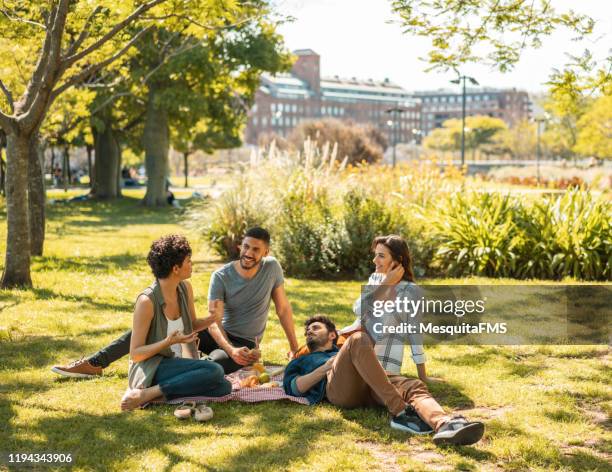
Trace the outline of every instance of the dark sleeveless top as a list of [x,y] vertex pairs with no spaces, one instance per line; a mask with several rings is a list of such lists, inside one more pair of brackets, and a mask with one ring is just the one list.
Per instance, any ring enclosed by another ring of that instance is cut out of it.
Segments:
[[[152,285],[143,291],[140,295],[145,295],[153,302],[154,312],[149,329],[146,340],[147,345],[156,343],[163,340],[167,337],[167,329],[168,324],[167,319],[163,312],[163,308],[165,304],[159,282],[156,280]],[[163,357],[171,358],[175,355],[169,347],[164,349],[157,354],[141,362],[134,362],[130,359],[128,375],[129,383],[130,388],[146,388],[151,386],[157,369]],[[189,311],[187,291],[184,283],[180,282],[178,286],[178,300],[180,313],[184,327],[183,334],[188,334],[193,331],[192,322]],[[195,343],[186,346],[188,352],[184,353],[184,357],[197,359],[198,355]]]

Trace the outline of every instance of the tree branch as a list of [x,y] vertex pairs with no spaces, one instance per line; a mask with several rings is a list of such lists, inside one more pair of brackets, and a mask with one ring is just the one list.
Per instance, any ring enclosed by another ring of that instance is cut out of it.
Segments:
[[20,16],[11,16],[7,10],[3,8],[0,8],[0,12],[8,19],[11,21],[15,21],[36,26],[43,29],[44,30],[46,30],[46,26],[38,22],[19,17]]
[[66,22],[70,0],[59,0],[54,20],[50,28],[47,29],[47,36],[50,37],[46,64],[45,65],[38,89],[29,107],[24,109],[24,113],[20,119],[21,125],[28,130],[35,129],[39,126],[46,110],[50,104],[50,95],[59,75],[59,71],[61,64],[61,43]]
[[79,52],[63,58],[63,67],[67,68],[99,48],[111,39],[133,21],[155,6],[168,0],[152,0],[144,4],[143,4],[135,10],[127,17],[122,21],[115,25],[112,29],[93,44]]
[[6,97],[10,108],[11,113],[14,113],[14,103],[12,94],[8,88],[5,85],[1,79],[0,80],[0,88]]
[[70,77],[61,85],[54,90],[51,95],[51,102],[59,95],[72,86],[77,84],[90,75],[113,62],[130,49],[140,38],[153,27],[149,26],[138,32],[123,48],[122,48],[112,56],[102,61],[87,67],[80,72]]
[[81,46],[84,41],[89,35],[90,28],[94,18],[102,10],[102,6],[96,6],[90,14],[87,19],[79,35],[72,45],[71,44],[66,53],[66,57],[72,55]]
[[16,127],[16,124],[14,118],[4,113],[0,110],[0,128],[6,132],[4,133],[14,132]]
[[51,40],[51,33],[49,27],[53,25],[55,22],[58,11],[58,6],[54,4],[49,14],[48,19],[45,38],[35,69],[30,80],[27,85],[26,90],[21,100],[23,109],[27,109],[31,104],[39,90],[44,72],[47,64]]

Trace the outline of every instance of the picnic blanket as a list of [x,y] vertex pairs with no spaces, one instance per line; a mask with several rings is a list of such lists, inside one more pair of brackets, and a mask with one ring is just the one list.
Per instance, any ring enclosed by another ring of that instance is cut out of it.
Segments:
[[[172,404],[179,404],[185,401],[199,401],[216,402],[220,403],[234,400],[251,403],[280,400],[287,400],[306,405],[310,404],[306,398],[287,395],[282,387],[283,377],[283,373],[276,375],[270,379],[279,383],[280,387],[266,388],[262,387],[248,388],[241,387],[241,380],[253,374],[252,369],[244,368],[225,377],[232,385],[232,390],[230,394],[220,397],[209,397],[205,396],[185,397],[165,401],[161,400],[155,400],[149,404],[159,404],[163,403]],[[279,366],[268,366],[265,370],[269,373]]]

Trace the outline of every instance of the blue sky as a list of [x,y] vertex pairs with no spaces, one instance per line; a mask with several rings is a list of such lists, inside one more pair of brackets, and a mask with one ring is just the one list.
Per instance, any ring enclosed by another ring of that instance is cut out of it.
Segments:
[[[429,44],[427,39],[402,34],[400,26],[386,21],[398,19],[392,14],[389,0],[277,0],[273,3],[281,14],[296,17],[294,22],[282,25],[280,31],[290,49],[311,48],[321,55],[322,75],[339,75],[345,77],[371,78],[381,80],[386,77],[410,90],[448,88],[452,74],[426,73],[427,64],[417,59],[427,53]],[[514,87],[532,92],[545,90],[545,83],[554,67],[561,67],[566,61],[565,52],[578,54],[588,47],[602,59],[612,47],[612,0],[581,0],[577,3],[569,0],[557,0],[552,2],[557,10],[564,11],[573,6],[578,12],[588,14],[597,20],[596,31],[592,39],[582,43],[573,42],[571,33],[560,31],[545,39],[542,49],[524,51],[520,62],[512,72],[504,74],[490,70],[487,66],[477,65],[464,66],[462,72],[477,78],[482,85],[494,87]]]

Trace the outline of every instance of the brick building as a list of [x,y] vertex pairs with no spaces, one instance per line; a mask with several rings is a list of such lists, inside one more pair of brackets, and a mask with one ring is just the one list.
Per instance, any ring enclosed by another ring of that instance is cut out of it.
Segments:
[[[467,88],[466,93],[466,116],[475,115],[485,115],[502,119],[510,127],[521,120],[531,118],[531,104],[527,92],[514,89],[495,89],[487,88],[471,89]],[[435,128],[441,127],[443,122],[448,119],[455,118],[461,119],[462,113],[462,95],[456,91],[448,90],[415,92],[414,97],[420,102],[422,117],[420,126],[425,136]]]
[[420,125],[420,106],[410,93],[387,79],[383,81],[348,79],[337,77],[320,77],[320,56],[310,49],[293,51],[297,57],[290,74],[263,75],[260,87],[256,94],[255,104],[249,114],[245,136],[246,143],[255,144],[260,134],[273,132],[281,136],[287,136],[292,129],[302,121],[317,118],[336,118],[342,120],[351,120],[358,123],[371,123],[375,125],[395,142],[410,142],[413,138],[413,130],[418,130]]
[[[263,74],[254,104],[249,114],[245,134],[245,141],[250,144],[256,144],[261,133],[273,133],[286,137],[301,121],[328,117],[375,125],[389,137],[391,143],[407,143],[414,140],[420,143],[420,138],[450,118],[461,118],[461,105],[462,97],[458,90],[425,91],[412,93],[386,79],[381,81],[334,77],[320,77],[320,56],[310,49],[293,51],[297,58],[290,73],[273,75]],[[520,120],[530,118],[531,104],[527,93],[523,91],[481,88],[466,90],[466,115],[485,115],[501,118],[510,126]]]

